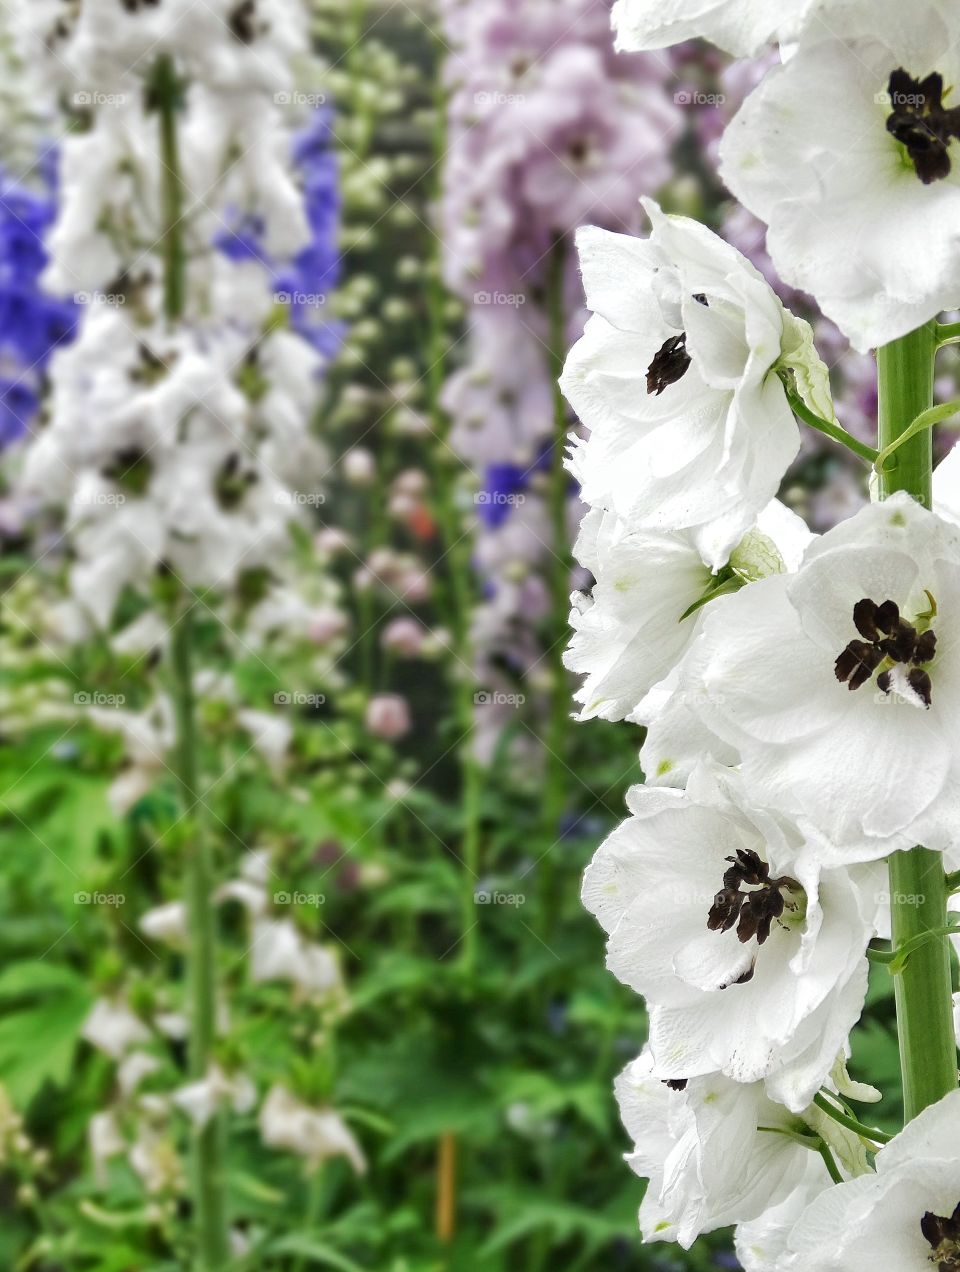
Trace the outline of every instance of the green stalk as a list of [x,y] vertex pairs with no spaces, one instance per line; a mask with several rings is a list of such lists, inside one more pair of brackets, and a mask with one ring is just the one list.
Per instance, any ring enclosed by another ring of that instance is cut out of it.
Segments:
[[[571,551],[568,543],[567,500],[569,477],[563,461],[569,424],[566,406],[559,384],[566,352],[566,321],[564,299],[564,282],[566,266],[566,244],[559,238],[552,249],[548,265],[547,308],[549,327],[549,363],[553,400],[554,430],[548,498],[553,540],[549,574],[551,605],[550,638],[551,698],[547,740],[547,770],[543,812],[544,827],[548,841],[552,843],[558,838],[560,821],[566,800],[568,781],[566,757],[571,707],[569,679],[563,663],[563,653],[567,643],[570,602]],[[543,892],[548,907],[552,900],[552,853],[547,853],[542,863],[544,885]]]
[[[895,982],[895,990],[905,1115],[907,1121],[957,1087],[957,1057],[952,1016],[952,979],[948,937],[931,935],[916,949]],[[937,329],[932,322],[877,351],[879,386],[879,449],[884,452],[932,405]],[[889,858],[893,950],[947,925],[947,887],[941,854],[919,846]],[[929,508],[932,501],[932,433],[927,430],[913,436],[893,453],[878,476],[878,496],[881,500],[903,490]]]
[[[454,477],[457,472],[448,443],[449,425],[441,400],[449,363],[444,317],[446,294],[442,278],[441,241],[437,234],[427,273],[426,296],[428,326],[426,383],[429,415],[433,434],[440,440],[433,457],[437,520],[443,549],[449,565],[448,621],[453,640],[452,671],[458,726],[462,733],[458,751],[461,776],[461,933],[460,956],[464,970],[471,973],[476,966],[479,944],[478,916],[475,895],[481,867],[481,822],[484,774],[474,750],[476,732],[475,709],[476,680],[467,670],[475,665],[470,630],[476,598],[469,547],[457,506]],[[446,150],[446,94],[438,72],[435,105],[434,155],[441,157]],[[434,202],[440,202],[440,158],[435,166]]]
[[[185,849],[185,886],[188,921],[189,1074],[193,1080],[203,1079],[208,1071],[214,1038],[216,1010],[216,918],[212,901],[213,879],[209,840],[193,811],[199,802],[196,711],[193,686],[193,603],[185,596],[171,634],[171,658],[176,729],[176,776],[179,785]],[[160,123],[163,201],[164,308],[169,323],[174,324],[183,316],[186,298],[186,257],[182,228],[184,197],[177,133],[180,87],[172,61],[162,56],[156,66],[153,87]],[[192,1163],[197,1272],[218,1272],[228,1264],[229,1247],[224,1176],[225,1132],[223,1118],[214,1116],[194,1138]]]
[[[209,1068],[214,1038],[216,1011],[215,986],[216,944],[215,916],[211,900],[213,881],[209,839],[192,811],[198,802],[196,717],[192,663],[193,628],[192,609],[188,602],[172,634],[172,660],[177,741],[176,771],[180,791],[186,849],[185,884],[188,924],[189,1073],[192,1080],[203,1080]],[[192,1168],[197,1243],[196,1272],[217,1272],[226,1265],[229,1250],[224,1185],[224,1121],[215,1116],[194,1136]]]

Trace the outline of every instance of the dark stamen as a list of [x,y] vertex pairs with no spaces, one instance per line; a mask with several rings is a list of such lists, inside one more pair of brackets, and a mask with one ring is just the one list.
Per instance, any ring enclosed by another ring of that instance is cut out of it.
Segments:
[[677,336],[669,338],[657,352],[647,370],[646,385],[648,394],[660,395],[668,386],[680,380],[690,365],[691,359],[686,350],[686,333],[682,332]]
[[877,685],[883,693],[890,693],[894,684],[890,663],[912,667],[906,680],[927,708],[931,705],[932,685],[928,671],[920,669],[934,660],[937,646],[937,635],[931,630],[918,632],[916,626],[903,620],[895,602],[889,599],[878,605],[867,597],[854,604],[853,621],[857,631],[866,639],[850,641],[835,661],[835,676],[854,691],[868,682],[874,673],[885,661],[888,665],[878,674]]
[[[745,944],[755,937],[761,946],[771,934],[773,922],[779,920],[786,908],[796,908],[783,897],[783,892],[802,893],[801,885],[791,877],[785,875],[771,880],[768,865],[754,850],[740,848],[735,856],[726,858],[730,865],[723,875],[724,888],[716,894],[708,915],[707,926],[710,931],[727,932],[736,925],[738,940]],[[752,978],[755,970],[752,966],[733,983],[744,984]],[[742,891],[751,886],[755,891]]]
[[929,1256],[931,1264],[935,1265],[937,1272],[956,1272],[960,1267],[960,1203],[949,1217],[939,1216],[929,1211],[924,1214],[920,1222],[921,1233],[934,1252]]
[[912,77],[901,67],[891,74],[888,85],[888,94],[892,108],[886,124],[888,131],[905,147],[917,174],[925,185],[949,176],[951,169],[949,146],[951,139],[960,137],[960,109],[944,109],[942,102],[943,90],[942,76],[934,71],[921,81]]

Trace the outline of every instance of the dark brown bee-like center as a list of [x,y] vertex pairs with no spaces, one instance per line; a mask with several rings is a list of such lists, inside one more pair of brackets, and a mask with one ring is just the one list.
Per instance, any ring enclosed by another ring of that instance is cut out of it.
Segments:
[[951,139],[960,137],[960,108],[947,109],[942,105],[943,77],[935,71],[921,81],[912,77],[901,67],[890,75],[888,88],[891,110],[887,120],[887,129],[906,148],[918,176],[925,185],[949,176],[951,169],[949,146]]
[[647,370],[646,377],[647,392],[658,396],[670,385],[680,380],[690,365],[691,359],[686,350],[686,333],[682,331],[679,335],[671,337],[663,344],[654,357]]
[[857,602],[853,611],[853,622],[862,639],[851,640],[837,658],[835,664],[835,676],[851,690],[856,690],[869,681],[875,672],[882,667],[876,683],[882,692],[889,693],[892,685],[891,667],[898,664],[908,666],[907,682],[928,709],[932,700],[932,686],[929,674],[925,667],[936,655],[937,636],[932,630],[918,631],[916,626],[904,621],[895,602],[887,600],[879,605],[865,598]]
[[[707,926],[710,931],[725,932],[736,926],[738,940],[743,944],[756,937],[758,944],[763,945],[769,937],[774,922],[779,921],[785,910],[797,908],[797,898],[803,891],[801,885],[790,876],[770,877],[768,864],[752,849],[737,849],[736,856],[725,858],[730,864],[723,877],[723,888],[716,894],[708,915]],[[751,972],[740,980],[750,980]]]
[[[646,377],[647,392],[658,396],[670,385],[681,379],[690,365],[691,359],[686,348],[687,333],[683,331],[665,341],[654,357],[647,370]],[[700,305],[709,308],[707,296],[703,293],[696,293],[691,297]]]
[[942,1217],[928,1211],[924,1215],[920,1224],[922,1233],[932,1250],[929,1259],[938,1272],[956,1272],[960,1267],[960,1203],[949,1217]]

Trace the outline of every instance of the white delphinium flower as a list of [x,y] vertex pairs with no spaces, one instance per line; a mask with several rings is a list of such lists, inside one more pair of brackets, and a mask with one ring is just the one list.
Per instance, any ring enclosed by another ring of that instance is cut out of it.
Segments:
[[122,816],[147,793],[169,769],[167,758],[175,742],[175,725],[173,704],[167,694],[158,694],[151,704],[141,711],[129,711],[116,708],[96,706],[83,708],[97,727],[104,732],[117,733],[123,738],[126,753],[124,764],[108,791],[111,807],[118,816]]
[[115,1110],[109,1109],[97,1113],[92,1116],[87,1127],[87,1140],[95,1182],[100,1189],[106,1187],[109,1162],[114,1158],[125,1152],[127,1146]]
[[792,0],[786,5],[783,0],[617,0],[612,13],[617,49],[623,51],[644,51],[664,48],[701,36],[736,56],[755,56],[768,42],[794,39],[815,0]]
[[152,908],[141,916],[137,926],[147,937],[164,943],[176,949],[185,949],[189,938],[187,907],[183,901],[172,901]]
[[570,353],[561,380],[563,391],[591,435],[586,442],[576,438],[570,465],[587,503],[618,513],[635,530],[690,530],[706,564],[718,569],[774,496],[799,447],[799,431],[780,374],[792,373],[799,393],[818,414],[833,417],[827,370],[814,350],[809,325],[789,313],[757,270],[733,248],[703,226],[687,218],[665,215],[651,199],[642,200],[654,228],[646,240],[587,227],[576,235],[587,301],[593,313],[583,336]]
[[644,1239],[674,1241],[688,1249],[699,1235],[721,1227],[757,1220],[785,1201],[798,1208],[832,1183],[823,1158],[808,1142],[824,1141],[846,1174],[855,1175],[868,1169],[863,1144],[814,1105],[796,1114],[769,1099],[762,1083],[738,1083],[717,1073],[670,1084],[653,1075],[654,1064],[647,1049],[616,1078],[615,1089],[623,1123],[635,1146],[625,1159],[637,1174],[650,1180],[640,1211],[640,1226]]
[[173,1138],[164,1124],[157,1125],[154,1120],[155,1113],[151,1111],[140,1118],[136,1138],[129,1151],[128,1160],[147,1192],[156,1195],[179,1192],[184,1186],[184,1168]]
[[796,575],[769,578],[713,603],[687,656],[693,671],[689,701],[708,730],[738,752],[747,789],[754,799],[810,821],[827,839],[824,862],[868,860],[917,843],[947,849],[957,840],[958,732],[960,725],[960,647],[948,637],[959,608],[960,530],[903,494],[866,508],[813,543]]
[[833,0],[825,10],[812,13],[796,54],[766,76],[727,129],[721,148],[723,178],[735,196],[768,225],[767,248],[783,280],[810,293],[860,352],[894,340],[960,302],[960,266],[954,226],[960,205],[960,150],[954,143],[960,132],[955,86],[960,82],[960,10],[947,0],[932,0],[907,8],[898,0],[878,0],[867,6],[855,0]]
[[621,719],[629,716],[652,687],[672,670],[696,633],[703,609],[689,613],[712,589],[732,586],[796,567],[812,535],[800,518],[774,500],[733,552],[718,579],[703,562],[691,532],[636,531],[611,512],[590,508],[582,523],[573,554],[596,578],[590,595],[574,594],[570,623],[575,632],[564,661],[570,670],[587,675],[575,698],[584,705],[579,718]]
[[954,1091],[918,1115],[878,1154],[875,1173],[851,1180],[816,1197],[797,1221],[787,1239],[787,1250],[775,1265],[777,1272],[870,1272],[879,1267],[903,1272],[944,1272],[960,1265],[960,1157],[956,1151],[960,1130],[960,1092]]
[[363,1152],[356,1138],[339,1113],[331,1108],[314,1109],[299,1100],[282,1085],[278,1084],[271,1089],[260,1110],[259,1125],[262,1138],[266,1145],[291,1151],[304,1158],[308,1169],[313,1172],[325,1161],[338,1156],[345,1157],[359,1176],[364,1174],[367,1167]]
[[744,1272],[770,1272],[778,1266],[778,1261],[786,1252],[788,1238],[795,1224],[810,1203],[823,1189],[801,1185],[788,1195],[786,1199],[772,1206],[756,1218],[738,1225],[735,1234],[735,1251]]
[[[23,488],[51,504],[66,504],[76,560],[72,573],[74,593],[100,627],[108,625],[123,587],[147,588],[160,567],[191,587],[229,589],[241,572],[268,566],[289,544],[289,526],[305,512],[263,456],[268,443],[291,452],[288,414],[277,412],[279,436],[273,437],[271,423],[235,382],[251,340],[242,330],[231,328],[167,331],[152,327],[139,329],[121,310],[104,304],[93,307],[75,344],[59,353],[52,363],[50,421],[26,455]],[[303,478],[310,478],[306,442],[291,458]]]
[[866,947],[873,936],[881,873],[871,868],[822,870],[818,863],[821,847],[780,816],[746,804],[736,775],[705,765],[692,774],[686,792],[635,787],[627,794],[631,815],[600,846],[583,880],[583,902],[609,935],[606,963],[618,978],[646,997],[650,1020],[650,1049],[656,1078],[679,1080],[719,1072],[739,1082],[765,1081],[769,1096],[797,1113],[805,1109],[831,1070],[861,1012],[867,983]]
[[123,1000],[101,998],[95,1002],[81,1029],[81,1037],[95,1047],[115,1060],[120,1060],[130,1048],[150,1041],[150,1030]]
[[277,980],[290,982],[308,999],[323,999],[338,995],[344,990],[339,961],[331,949],[307,940],[290,919],[277,920],[257,916],[252,925],[250,959],[250,976],[254,983]]
[[202,1130],[221,1107],[228,1105],[237,1113],[247,1113],[254,1107],[256,1100],[256,1087],[248,1075],[241,1073],[227,1074],[218,1064],[212,1064],[204,1078],[187,1084],[174,1091],[171,1097],[173,1104],[187,1114],[196,1130]]
[[147,1077],[161,1068],[161,1063],[156,1057],[147,1052],[141,1051],[127,1053],[117,1066],[117,1083],[122,1097],[126,1098],[132,1095],[141,1082]]
[[11,19],[21,57],[45,68],[49,80],[81,115],[84,126],[71,130],[63,142],[63,206],[49,244],[52,261],[46,277],[52,289],[69,292],[105,286],[121,267],[160,237],[158,188],[164,172],[155,114],[151,108],[151,78],[159,58],[168,58],[174,73],[185,81],[186,112],[177,136],[186,189],[184,231],[204,247],[222,226],[224,211],[238,208],[262,218],[267,251],[290,255],[306,242],[310,232],[290,163],[289,126],[297,109],[298,83],[316,78],[312,71],[304,0],[214,0],[200,5],[187,0],[128,6],[105,0],[87,0],[68,13],[41,4],[21,5]]

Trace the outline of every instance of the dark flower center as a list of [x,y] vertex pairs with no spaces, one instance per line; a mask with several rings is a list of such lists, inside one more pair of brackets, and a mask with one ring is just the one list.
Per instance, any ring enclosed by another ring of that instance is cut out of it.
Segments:
[[[756,936],[758,944],[763,945],[769,937],[774,922],[779,920],[786,909],[797,910],[797,899],[804,892],[800,884],[790,876],[770,877],[768,864],[752,849],[737,849],[736,856],[725,858],[730,864],[723,877],[723,888],[716,895],[708,916],[707,926],[710,931],[726,932],[736,925],[739,942],[746,943]],[[742,983],[752,978],[752,969],[737,982]]]
[[951,161],[948,150],[951,139],[960,137],[960,108],[946,109],[942,105],[943,87],[942,75],[934,71],[921,81],[912,77],[901,67],[890,75],[888,88],[891,110],[887,120],[887,129],[905,148],[921,181],[926,185],[948,176],[951,170]]
[[932,630],[918,631],[916,625],[904,621],[895,602],[888,600],[879,605],[866,598],[857,602],[853,611],[853,621],[863,640],[851,640],[837,658],[835,664],[835,676],[851,690],[856,690],[869,681],[878,668],[877,686],[888,695],[892,687],[892,668],[896,665],[908,666],[907,683],[928,709],[932,700],[932,683],[924,665],[932,661],[936,653],[937,637]]
[[[646,377],[647,392],[658,396],[670,385],[680,380],[689,367],[691,359],[686,349],[686,331],[678,335],[668,338],[655,355],[647,370]],[[702,293],[695,293],[692,298],[699,304],[705,307],[709,307],[706,295]]]
[[658,396],[670,385],[680,380],[690,365],[691,359],[686,350],[686,333],[682,332],[677,336],[670,337],[657,352],[647,370],[646,377],[647,392]]
[[942,1217],[928,1211],[924,1214],[920,1225],[923,1236],[932,1249],[929,1259],[939,1272],[956,1272],[960,1267],[960,1203],[950,1217]]

